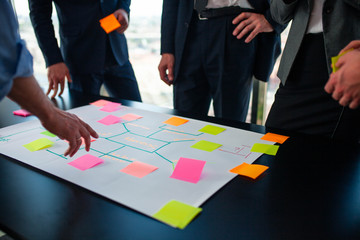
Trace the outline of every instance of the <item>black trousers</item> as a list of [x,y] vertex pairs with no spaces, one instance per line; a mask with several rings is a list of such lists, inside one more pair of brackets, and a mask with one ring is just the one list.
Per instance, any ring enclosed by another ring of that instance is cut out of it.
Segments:
[[204,115],[208,114],[211,100],[213,100],[213,104],[215,116],[220,118],[233,119],[241,121],[245,121],[247,115],[250,95],[252,84],[253,67],[255,58],[256,37],[251,43],[245,43],[243,39],[237,39],[232,34],[235,26],[230,22],[237,16],[235,15],[222,17],[205,20],[199,20],[195,13],[190,24],[187,38],[178,76],[174,83],[174,108],[182,111],[193,112]]
[[360,109],[352,110],[347,107],[340,106],[337,101],[333,100],[330,94],[325,92],[324,87],[329,78],[329,72],[325,54],[324,41],[322,33],[317,34],[307,34],[304,39],[289,76],[285,84],[280,84],[278,91],[276,92],[275,99],[266,122],[266,127],[270,128],[290,130],[308,134],[320,135],[330,137],[358,141],[360,134]]
[[69,84],[69,89],[78,91],[82,92],[86,94],[99,95],[102,84],[104,84],[105,88],[109,94],[110,97],[118,98],[142,102],[140,93],[134,72],[131,64],[129,61],[123,66],[115,65],[110,67],[106,67],[103,71],[99,73],[79,74],[71,74],[72,80],[73,82]]

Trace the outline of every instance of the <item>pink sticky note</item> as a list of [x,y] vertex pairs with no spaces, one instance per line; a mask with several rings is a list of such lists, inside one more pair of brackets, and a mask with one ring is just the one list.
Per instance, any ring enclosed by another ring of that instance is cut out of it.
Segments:
[[94,102],[90,103],[90,105],[99,106],[97,107],[102,107],[108,104],[109,103],[111,102],[103,99],[99,99],[101,100],[98,100]]
[[101,111],[110,112],[116,111],[120,109],[121,104],[119,103],[110,102],[108,103],[103,107],[100,109]]
[[173,178],[193,183],[197,183],[200,179],[201,174],[204,166],[206,162],[201,160],[192,159],[186,158],[180,158],[178,162],[175,167],[173,174],[169,177]]
[[132,113],[128,114],[127,114],[120,117],[122,120],[130,121],[142,118],[143,117],[135,114],[130,114]]
[[121,121],[121,118],[111,115],[109,115],[107,116],[102,119],[98,121],[96,121],[105,125],[111,125],[117,123]]
[[134,162],[133,162],[126,167],[121,170],[120,171],[125,173],[136,177],[141,178],[149,174],[159,168],[152,165],[136,161]]
[[26,117],[32,115],[32,114],[24,109],[20,109],[20,110],[13,111],[13,114],[16,115]]
[[104,162],[102,159],[89,154],[87,154],[85,155],[80,157],[68,163],[70,165],[83,171],[96,166]]

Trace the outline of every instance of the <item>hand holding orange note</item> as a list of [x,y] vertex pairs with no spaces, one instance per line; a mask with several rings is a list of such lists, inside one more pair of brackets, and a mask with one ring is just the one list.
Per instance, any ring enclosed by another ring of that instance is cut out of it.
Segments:
[[105,30],[106,33],[109,33],[115,30],[120,27],[121,27],[121,25],[116,18],[114,14],[111,14],[106,17],[102,19],[100,19],[100,23],[101,27]]

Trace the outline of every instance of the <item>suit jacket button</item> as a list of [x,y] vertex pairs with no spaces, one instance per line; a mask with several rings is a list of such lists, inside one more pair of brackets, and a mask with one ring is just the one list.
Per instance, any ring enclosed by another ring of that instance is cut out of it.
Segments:
[[331,7],[330,5],[329,7],[327,7],[324,9],[326,14],[328,14],[332,13],[333,9],[332,5]]

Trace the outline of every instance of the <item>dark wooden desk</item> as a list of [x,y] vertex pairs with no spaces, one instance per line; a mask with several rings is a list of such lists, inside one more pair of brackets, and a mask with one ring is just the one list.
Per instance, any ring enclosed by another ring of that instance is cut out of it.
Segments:
[[[228,239],[360,239],[360,145],[348,145],[343,143],[326,141],[313,137],[296,136],[291,138],[280,147],[276,157],[264,155],[254,163],[266,165],[270,167],[258,180],[252,180],[238,176],[214,195],[202,206],[203,212],[183,230],[175,229],[75,185],[0,154],[0,192],[1,196],[0,213],[0,228],[16,239],[52,240],[57,239],[75,240],[91,239]],[[8,100],[0,102],[1,111],[0,122],[1,127],[26,120],[20,117],[12,116],[11,112],[19,107]],[[57,99],[56,104],[61,108],[68,109],[94,101],[97,97],[83,97],[74,93],[73,97],[65,96],[63,100]],[[213,118],[206,118],[205,120],[259,132],[265,132],[263,127],[254,125],[220,120]],[[179,114],[171,110],[122,100],[123,104],[154,111]]]

